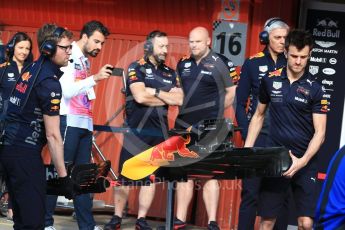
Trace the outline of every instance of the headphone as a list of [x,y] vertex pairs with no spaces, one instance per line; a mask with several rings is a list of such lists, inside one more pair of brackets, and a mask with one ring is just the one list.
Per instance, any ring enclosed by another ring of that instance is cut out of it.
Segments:
[[153,46],[152,39],[158,35],[162,33],[162,32],[158,30],[155,30],[151,32],[147,35],[146,41],[144,45],[144,53],[147,55],[149,55],[153,54]]
[[11,40],[7,43],[6,47],[6,51],[9,57],[13,56],[14,52],[14,48],[15,48],[16,41],[18,34],[19,33],[16,33]]
[[54,37],[47,39],[47,38],[45,39],[40,47],[40,52],[42,55],[50,58],[51,57],[56,53],[57,46],[56,42],[57,43],[53,38],[60,38],[61,36],[65,31],[65,29],[61,27],[57,27],[54,31],[52,35]]
[[260,43],[264,45],[268,45],[269,43],[269,32],[265,30],[267,29],[275,23],[277,22],[281,22],[285,23],[282,19],[275,17],[277,18],[273,18],[268,21],[264,27],[264,29],[261,33],[260,31],[259,37]]

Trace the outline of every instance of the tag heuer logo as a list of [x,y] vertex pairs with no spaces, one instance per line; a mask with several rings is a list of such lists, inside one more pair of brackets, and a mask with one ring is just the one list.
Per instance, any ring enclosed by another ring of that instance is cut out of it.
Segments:
[[282,88],[282,82],[275,82],[274,80],[273,84],[273,88],[277,90],[281,88]]
[[319,71],[319,66],[310,65],[309,68],[309,72],[313,75],[317,74]]
[[264,66],[259,66],[259,71],[262,72],[267,72],[268,70],[268,66],[266,65]]

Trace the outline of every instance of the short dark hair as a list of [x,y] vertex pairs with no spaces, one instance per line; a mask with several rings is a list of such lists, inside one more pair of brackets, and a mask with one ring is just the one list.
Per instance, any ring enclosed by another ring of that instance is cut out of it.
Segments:
[[46,41],[51,40],[56,42],[57,44],[61,39],[62,38],[67,37],[68,39],[72,39],[73,35],[74,34],[70,31],[66,29],[64,29],[64,30],[60,36],[58,38],[55,34],[56,30],[60,27],[55,24],[51,24],[47,23],[48,24],[45,24],[38,30],[37,35],[37,40],[39,48],[41,49],[42,44]]
[[285,48],[287,51],[290,45],[291,45],[295,46],[298,50],[302,50],[305,46],[309,46],[310,50],[312,50],[314,42],[314,41],[311,34],[307,31],[302,30],[298,29],[294,29],[289,32],[285,40]]
[[153,30],[155,31],[151,31],[147,36],[146,40],[148,41],[152,41],[153,38],[158,37],[167,37],[167,33],[157,30]]
[[80,38],[82,38],[82,35],[85,34],[89,37],[96,31],[102,33],[106,38],[110,33],[107,27],[106,27],[99,21],[93,20],[91,21],[90,21],[85,24],[84,25],[80,33]]

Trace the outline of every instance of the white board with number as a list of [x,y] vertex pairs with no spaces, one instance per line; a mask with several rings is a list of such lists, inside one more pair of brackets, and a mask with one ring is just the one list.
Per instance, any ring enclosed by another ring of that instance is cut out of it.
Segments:
[[236,66],[242,65],[245,59],[246,43],[247,27],[246,23],[233,22],[231,21],[218,20],[213,22],[212,48],[216,52],[222,54],[231,60],[234,64]]

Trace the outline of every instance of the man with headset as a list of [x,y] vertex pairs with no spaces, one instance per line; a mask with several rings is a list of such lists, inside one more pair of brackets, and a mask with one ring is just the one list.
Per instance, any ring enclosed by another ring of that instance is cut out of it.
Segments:
[[[178,87],[178,83],[175,71],[164,64],[167,55],[168,47],[168,42],[167,33],[156,30],[150,33],[144,46],[145,56],[139,60],[130,64],[128,68],[128,73],[126,95],[126,124],[132,129],[132,133],[124,134],[124,141],[120,157],[119,167],[119,171],[126,160],[139,153],[155,145],[164,141],[168,136],[167,132],[168,130],[167,113],[169,105],[181,105],[183,100],[183,95],[182,90]],[[109,223],[105,225],[104,229],[109,230],[120,229],[122,214],[125,207],[129,191],[128,185],[146,185],[141,187],[139,195],[139,204],[138,217],[135,228],[138,230],[150,230],[151,228],[147,223],[145,218],[154,197],[155,189],[155,185],[151,183],[150,178],[146,178],[142,181],[130,181],[123,177],[118,180],[123,186],[116,187],[114,191],[115,213]]]
[[[62,94],[60,114],[61,123],[60,124],[61,135],[63,136],[64,148],[64,158],[66,162],[71,162],[76,165],[90,163],[91,156],[93,124],[92,113],[92,102],[95,98],[95,94],[93,88],[99,81],[109,78],[112,66],[107,64],[102,67],[97,74],[90,75],[90,65],[88,57],[96,57],[101,50],[106,39],[109,34],[108,30],[100,21],[90,21],[85,24],[80,33],[80,39],[72,44],[72,49],[71,62],[65,67],[61,69],[64,73],[60,79],[62,90]],[[84,230],[88,230],[99,229],[100,227],[95,225],[95,221],[92,212],[92,199],[90,194],[83,194],[75,196],[73,202],[79,229]],[[54,222],[53,215],[56,204],[57,196],[47,196],[47,210],[45,220],[46,229],[56,229],[52,226]]]
[[[237,102],[236,113],[236,117],[238,124],[241,128],[242,139],[245,140],[247,135],[249,123],[257,107],[260,81],[263,76],[267,73],[286,66],[286,59],[284,53],[284,47],[285,39],[289,30],[289,26],[280,18],[270,18],[265,22],[264,29],[259,35],[260,41],[265,46],[264,50],[245,60],[241,70],[240,78],[236,92]],[[241,201],[239,215],[239,222],[238,226],[239,230],[247,230],[254,229],[256,215],[258,203],[258,196],[261,182],[261,178],[242,179],[242,186]],[[268,130],[268,118],[265,117],[264,125],[255,143],[255,147],[270,147],[270,136]],[[286,224],[282,223],[281,229],[286,229]],[[248,97],[249,99],[249,106],[247,111],[247,107]]]
[[45,171],[41,155],[41,151],[44,145],[48,142],[49,151],[61,182],[66,193],[66,197],[70,199],[73,197],[73,183],[67,175],[64,163],[63,156],[62,140],[59,129],[59,114],[61,94],[61,87],[58,80],[62,74],[59,68],[67,65],[71,53],[71,42],[72,34],[71,32],[53,24],[45,24],[38,31],[38,43],[41,54],[40,58],[23,73],[16,83],[15,89],[10,96],[7,114],[5,118],[5,125],[2,131],[2,144],[0,147],[0,160],[3,164],[7,176],[6,183],[8,185],[10,197],[12,201],[14,213],[14,229],[44,229],[44,224],[46,181]]

